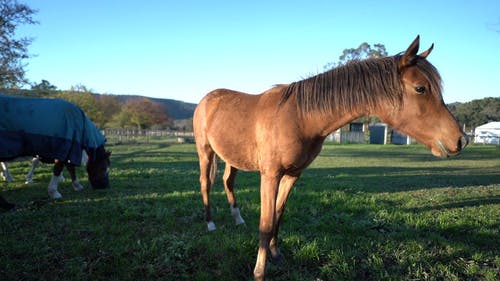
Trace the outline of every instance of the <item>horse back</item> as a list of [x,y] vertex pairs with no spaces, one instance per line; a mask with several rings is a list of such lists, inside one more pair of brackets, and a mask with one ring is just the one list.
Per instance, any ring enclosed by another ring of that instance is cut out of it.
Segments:
[[63,136],[63,132],[60,128],[65,126],[69,126],[68,122],[72,120],[77,120],[81,118],[82,112],[78,107],[66,101],[59,99],[51,99],[29,98],[0,95],[0,109],[2,113],[2,117],[0,120],[0,129],[3,131],[25,131],[33,134]]

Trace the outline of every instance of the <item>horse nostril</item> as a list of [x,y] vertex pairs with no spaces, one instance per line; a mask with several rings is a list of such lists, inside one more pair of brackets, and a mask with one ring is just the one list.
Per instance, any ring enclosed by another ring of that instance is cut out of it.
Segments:
[[467,146],[469,141],[468,140],[467,136],[466,135],[462,135],[459,139],[457,144],[457,148],[460,150],[462,150]]

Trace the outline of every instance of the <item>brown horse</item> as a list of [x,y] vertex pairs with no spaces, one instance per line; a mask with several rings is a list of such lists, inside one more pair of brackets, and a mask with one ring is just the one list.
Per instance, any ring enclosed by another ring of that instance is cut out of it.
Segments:
[[254,273],[255,280],[264,280],[267,252],[269,251],[273,259],[282,260],[278,245],[278,230],[290,190],[302,172],[318,155],[325,139],[332,131],[357,118],[367,115],[376,115],[392,127],[413,137],[430,148],[434,156],[443,157],[457,155],[468,143],[467,138],[444,104],[442,97],[441,79],[436,69],[426,59],[434,46],[418,55],[419,41],[418,36],[404,53],[390,57],[355,61],[310,78],[287,85],[279,85],[259,95],[251,95],[224,89],[215,90],[202,99],[195,111],[193,122],[200,167],[200,183],[209,231],[215,229],[210,209],[209,193],[215,176],[218,155],[226,164],[223,181],[232,213],[238,224],[242,222],[233,192],[237,170],[259,170],[261,175],[260,195],[261,201],[260,230],[260,241]]

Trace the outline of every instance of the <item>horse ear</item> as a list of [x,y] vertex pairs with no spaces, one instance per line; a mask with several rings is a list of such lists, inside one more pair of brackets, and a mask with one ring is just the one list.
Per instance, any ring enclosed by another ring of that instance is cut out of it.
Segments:
[[429,49],[425,51],[420,54],[419,55],[420,58],[424,58],[425,59],[431,52],[433,49],[434,45],[433,43]]
[[399,66],[400,68],[414,64],[414,63],[417,58],[417,54],[419,47],[420,36],[418,34],[417,36],[408,48],[401,57],[399,61]]

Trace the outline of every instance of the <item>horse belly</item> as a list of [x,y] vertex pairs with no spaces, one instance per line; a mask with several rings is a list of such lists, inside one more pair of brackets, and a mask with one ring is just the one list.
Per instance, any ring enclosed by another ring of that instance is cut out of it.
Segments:
[[253,139],[248,137],[248,133],[244,133],[240,131],[234,131],[230,133],[221,132],[216,134],[213,133],[209,135],[209,141],[213,149],[218,156],[228,164],[240,170],[252,171],[253,170],[258,170],[258,161],[256,145]]

